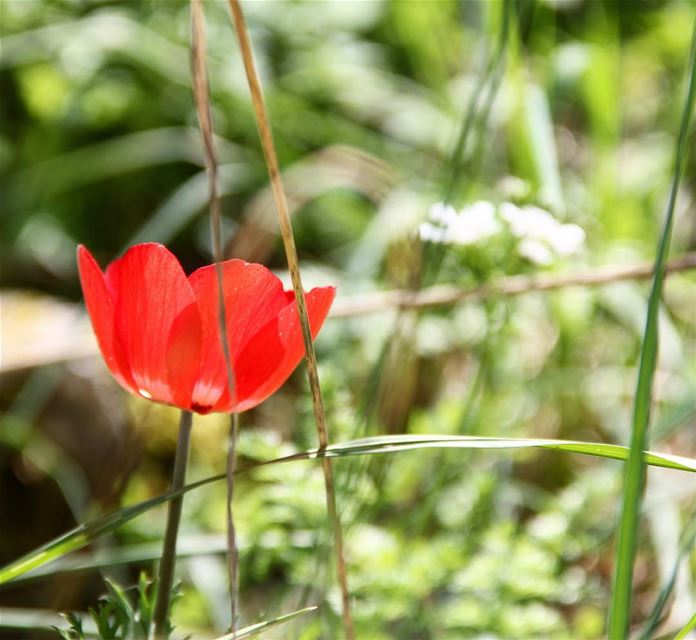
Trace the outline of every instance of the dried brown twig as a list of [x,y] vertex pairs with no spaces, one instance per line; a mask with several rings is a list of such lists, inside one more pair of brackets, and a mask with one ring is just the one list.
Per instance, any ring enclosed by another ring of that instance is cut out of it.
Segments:
[[[596,286],[621,281],[651,278],[654,267],[653,263],[642,263],[637,265],[621,266],[611,266],[589,271],[559,275],[512,276],[493,283],[469,289],[448,285],[436,286],[418,291],[400,290],[390,290],[342,298],[338,298],[332,309],[331,318],[356,316],[397,308],[408,308],[415,309],[442,306],[467,301],[476,301],[495,296],[513,296],[538,291],[545,291],[577,286]],[[666,267],[666,273],[682,272],[696,268],[696,252],[687,254],[668,263]]]
[[[7,340],[0,366],[0,374],[98,355],[98,349],[89,323],[83,320],[76,323],[75,316],[81,317],[73,307],[48,298],[44,300],[5,292],[0,297],[6,310]],[[419,291],[391,290],[336,298],[329,319],[335,319],[385,311],[396,308],[426,308],[479,300],[492,296],[519,295],[536,291],[547,291],[576,286],[598,286],[615,282],[646,279],[652,275],[652,262],[626,266],[608,266],[594,270],[557,276],[513,276],[483,287],[468,289],[451,286],[438,286]],[[666,266],[667,275],[696,269],[696,251],[670,261]],[[70,322],[72,330],[66,340],[65,333],[55,332],[56,323]],[[32,313],[21,313],[21,319],[15,319],[11,311],[16,308],[23,309],[28,306]],[[37,320],[27,325],[26,316]]]
[[[207,53],[203,10],[201,0],[191,0],[191,34],[192,74],[194,99],[203,141],[205,161],[209,184],[209,200],[211,239],[218,286],[218,320],[222,346],[227,372],[230,397],[234,396],[235,381],[227,333],[227,323],[224,299],[224,276],[222,264],[223,259],[220,204],[217,186],[218,172],[218,164],[214,141],[214,131],[210,103],[207,66]],[[236,634],[237,627],[239,592],[238,551],[232,507],[235,487],[234,479],[236,463],[236,445],[240,419],[236,413],[231,415],[226,466],[227,486],[226,523],[227,531],[228,563],[228,578],[230,595],[231,625],[232,637]]]
[[[312,397],[320,449],[328,447],[328,433],[309,321],[288,205],[282,181],[271,129],[258,76],[256,71],[249,37],[239,0],[228,0],[247,76],[251,97],[279,220],[280,229],[293,286],[304,342],[308,376]],[[325,485],[327,508],[333,531],[338,579],[342,597],[343,619],[346,638],[351,640],[355,637],[351,613],[341,525],[337,510],[332,465],[330,458],[322,458]]]

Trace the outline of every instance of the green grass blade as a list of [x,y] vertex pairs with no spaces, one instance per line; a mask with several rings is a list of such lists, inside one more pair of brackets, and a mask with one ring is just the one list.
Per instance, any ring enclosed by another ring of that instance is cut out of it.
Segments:
[[[393,453],[410,450],[432,448],[495,449],[539,448],[593,456],[608,459],[627,460],[629,451],[626,447],[611,444],[561,440],[431,435],[397,435],[365,438],[331,445],[322,451],[315,449],[261,463],[257,463],[238,469],[236,473],[244,473],[263,466],[296,461],[320,459],[327,456],[336,458],[363,455]],[[185,486],[178,491],[168,492],[139,503],[108,514],[89,523],[77,527],[0,569],[0,585],[86,546],[98,537],[112,531],[143,513],[185,493],[224,479],[226,475],[220,474]],[[680,456],[645,451],[644,460],[646,464],[683,471],[696,472],[696,460]]]
[[[162,543],[158,542],[131,544],[126,546],[81,553],[58,558],[47,565],[41,566],[13,579],[12,583],[28,582],[34,580],[57,574],[70,574],[134,564],[142,565],[156,561],[161,557]],[[180,537],[177,542],[177,558],[181,559],[201,556],[224,555],[227,549],[225,537],[219,534],[200,534]]]
[[89,544],[97,538],[116,529],[120,526],[141,514],[189,491],[211,483],[224,478],[224,475],[214,476],[186,486],[179,490],[165,493],[147,500],[105,515],[91,522],[79,526],[56,538],[26,555],[0,569],[0,585],[8,582],[14,578],[54,560],[62,557]]
[[[34,631],[49,632],[55,627],[62,628],[66,626],[66,621],[61,615],[53,611],[38,609],[3,607],[0,610],[0,629],[28,632]],[[85,637],[99,638],[98,629],[87,613],[81,614]],[[54,632],[54,638],[58,633]],[[46,634],[42,633],[41,638]]]
[[676,559],[668,580],[662,588],[646,624],[639,637],[639,640],[649,640],[654,637],[654,633],[659,624],[662,613],[676,582],[678,571],[684,559],[693,547],[694,542],[696,539],[696,511],[694,511],[684,530]]
[[254,636],[265,631],[271,627],[284,623],[298,616],[318,609],[318,606],[310,606],[284,615],[272,620],[259,623],[245,627],[236,631],[234,635],[232,633],[219,637],[215,640],[230,640],[234,637],[237,640]]
[[685,639],[690,632],[696,629],[696,613],[695,613],[680,632],[675,636],[674,640],[681,640]]
[[[394,436],[379,436],[330,445],[324,453],[317,450],[291,456],[285,459],[299,459],[321,457],[325,455],[332,457],[373,454],[390,453],[414,449],[435,448],[498,449],[540,448],[627,461],[629,449],[625,447],[611,444],[549,439],[507,438],[464,436],[426,435],[396,435]],[[696,472],[696,460],[680,456],[650,452],[644,452],[644,461],[650,465],[692,472]]]
[[561,181],[558,158],[558,152],[554,136],[553,122],[548,97],[543,88],[535,83],[527,83],[523,95],[526,133],[529,143],[531,159],[539,184],[554,212],[564,212],[565,206],[561,185]]
[[479,124],[479,134],[485,129],[490,112],[490,107],[497,91],[502,77],[505,64],[505,56],[509,40],[512,9],[512,0],[502,0],[498,40],[488,62],[479,75],[463,120],[461,131],[456,142],[448,170],[450,174],[445,187],[444,201],[449,203],[452,199],[467,163],[470,158],[465,157],[467,147],[474,149],[475,145],[470,143],[478,115],[482,120]]
[[616,561],[608,626],[609,638],[624,638],[628,636],[630,621],[633,568],[636,550],[640,507],[645,477],[645,462],[642,453],[646,445],[652,395],[652,387],[657,358],[658,316],[665,270],[665,263],[668,255],[677,194],[687,150],[687,142],[696,89],[696,22],[695,18],[689,65],[688,90],[676,150],[673,176],[662,233],[658,244],[653,281],[648,303],[648,309],[644,337],[641,349],[637,387],[634,403],[630,451],[625,477],[623,502],[618,530]]

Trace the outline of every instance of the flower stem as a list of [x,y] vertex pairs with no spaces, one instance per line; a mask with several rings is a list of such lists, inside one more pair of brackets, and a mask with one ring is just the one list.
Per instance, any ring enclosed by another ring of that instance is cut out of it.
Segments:
[[239,608],[239,582],[238,559],[238,550],[233,513],[233,503],[235,482],[236,454],[236,447],[239,429],[239,413],[231,414],[226,471],[227,478],[227,537],[228,559],[228,574],[229,590],[231,598],[231,625],[230,629],[233,640],[236,636],[238,612]]
[[[183,502],[183,496],[170,500],[168,511],[167,523],[161,560],[160,562],[156,602],[153,617],[152,637],[157,639],[166,637],[167,622],[169,614],[170,597],[173,581],[176,558],[176,544]],[[190,436],[192,424],[192,412],[182,411],[179,426],[178,440],[176,449],[174,466],[170,490],[177,490],[184,485],[190,445]]]

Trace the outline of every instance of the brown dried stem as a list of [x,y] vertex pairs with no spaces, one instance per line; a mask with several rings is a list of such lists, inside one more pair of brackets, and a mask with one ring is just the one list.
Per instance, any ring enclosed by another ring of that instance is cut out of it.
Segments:
[[[221,221],[220,204],[217,187],[218,163],[214,143],[214,133],[210,102],[206,55],[207,55],[203,12],[201,0],[191,0],[192,56],[192,73],[194,97],[203,142],[205,161],[209,184],[209,201],[211,238],[218,286],[218,321],[225,363],[227,370],[230,397],[234,397],[234,387],[235,383],[227,333],[226,311],[224,301],[224,275],[222,266],[223,256],[221,234]],[[238,431],[238,416],[232,415],[230,425],[226,466],[227,486],[227,536],[228,558],[228,579],[230,595],[231,621],[232,637],[236,635],[238,612],[238,553],[232,506],[234,491],[234,477],[236,462],[236,443]]]
[[[629,280],[647,279],[651,277],[654,269],[653,263],[642,263],[637,265],[621,266],[610,266],[590,271],[560,275],[513,276],[492,283],[469,289],[447,285],[430,287],[419,291],[399,290],[391,290],[338,299],[334,305],[331,314],[332,318],[355,316],[398,308],[418,309],[449,305],[467,301],[476,301],[496,296],[514,296],[537,291],[546,291],[576,286],[596,286]],[[666,264],[666,273],[682,272],[696,268],[696,253],[689,253]]]
[[[280,231],[285,250],[303,335],[308,376],[317,428],[320,450],[328,446],[327,427],[310,327],[294,238],[287,201],[282,181],[270,125],[258,76],[256,71],[249,37],[239,0],[228,0],[233,19],[234,26],[239,42],[264,155],[268,170],[279,221]],[[342,595],[343,619],[346,638],[351,640],[355,637],[351,613],[341,526],[337,511],[331,459],[323,458],[322,462],[324,475],[328,515],[333,529],[338,579]]]

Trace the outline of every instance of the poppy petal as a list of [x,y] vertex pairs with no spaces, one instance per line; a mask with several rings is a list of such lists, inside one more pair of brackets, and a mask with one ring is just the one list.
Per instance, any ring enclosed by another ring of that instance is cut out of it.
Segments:
[[110,265],[106,273],[106,281],[114,299],[117,334],[125,351],[137,392],[143,397],[189,409],[191,405],[191,395],[200,360],[200,338],[196,339],[197,309],[196,298],[178,260],[162,244],[144,243],[130,248],[121,258]]
[[[236,383],[235,390],[235,400],[230,402],[228,394],[223,394],[214,411],[239,412],[247,410],[259,404],[277,390],[287,379],[299,363],[305,352],[300,323],[294,296],[286,294],[286,300],[291,299],[278,314],[250,339],[246,343],[235,360]],[[335,295],[335,287],[323,287],[314,289],[305,295],[312,337],[315,338],[327,316]]]
[[84,246],[80,245],[77,250],[78,269],[86,306],[99,347],[105,362],[114,377],[123,387],[132,392],[136,391],[124,351],[115,331],[115,317],[114,302],[106,284],[103,273],[92,255]]
[[[288,302],[280,280],[264,266],[234,259],[222,262],[226,328],[232,363],[236,360],[236,356],[253,334],[275,317]],[[198,301],[201,317],[202,339],[200,370],[193,394],[194,410],[207,413],[217,403],[222,395],[229,396],[227,369],[219,333],[219,297],[216,265],[209,265],[198,270],[189,276],[189,281]]]
[[174,320],[167,344],[166,353],[167,379],[172,395],[171,404],[186,410],[195,409],[192,402],[193,390],[199,369],[202,339],[200,314],[197,303],[193,302],[184,308]]

